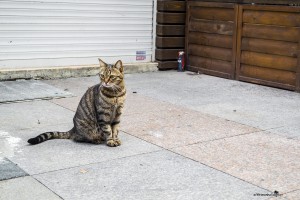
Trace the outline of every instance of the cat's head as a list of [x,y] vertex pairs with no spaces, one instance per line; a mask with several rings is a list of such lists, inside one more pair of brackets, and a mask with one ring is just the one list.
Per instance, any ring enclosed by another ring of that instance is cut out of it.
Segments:
[[124,73],[124,69],[121,60],[119,60],[113,65],[108,64],[99,59],[100,67],[99,77],[103,87],[108,88],[113,88],[121,85],[122,84],[123,84]]

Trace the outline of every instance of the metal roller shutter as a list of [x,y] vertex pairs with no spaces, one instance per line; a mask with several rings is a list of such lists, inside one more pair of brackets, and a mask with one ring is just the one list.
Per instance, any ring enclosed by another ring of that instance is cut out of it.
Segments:
[[152,60],[153,36],[153,0],[84,0],[4,0],[0,2],[0,69],[9,68],[47,67],[56,66],[87,65],[98,63],[97,58],[100,57],[109,62],[113,62],[118,59],[122,59],[124,63],[148,62]]

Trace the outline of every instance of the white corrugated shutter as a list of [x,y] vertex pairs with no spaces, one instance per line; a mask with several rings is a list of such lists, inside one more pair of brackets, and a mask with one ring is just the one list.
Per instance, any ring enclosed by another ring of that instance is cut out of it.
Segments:
[[96,64],[98,56],[108,62],[113,62],[118,59],[122,59],[124,63],[147,62],[151,61],[152,52],[153,16],[153,0],[0,0],[0,68],[46,67],[57,66],[82,65]]

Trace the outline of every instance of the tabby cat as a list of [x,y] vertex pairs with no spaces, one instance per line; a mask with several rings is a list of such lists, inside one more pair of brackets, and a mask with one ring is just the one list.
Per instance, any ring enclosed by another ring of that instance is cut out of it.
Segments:
[[70,130],[66,132],[48,132],[41,134],[34,138],[29,139],[28,143],[35,145],[50,139],[72,139],[78,142],[85,142],[97,144],[105,142],[108,146],[113,147],[121,145],[121,142],[118,137],[120,118],[124,104],[126,92],[124,81],[124,71],[122,63],[119,59],[114,65],[107,64],[100,59],[99,58],[100,66],[100,83],[89,88],[83,96],[78,106],[77,110],[73,119],[74,127]]

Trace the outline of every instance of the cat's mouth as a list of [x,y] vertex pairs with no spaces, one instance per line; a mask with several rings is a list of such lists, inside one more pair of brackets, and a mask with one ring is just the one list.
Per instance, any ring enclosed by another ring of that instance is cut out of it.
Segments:
[[106,88],[112,88],[112,85],[108,83],[102,83],[102,86]]
[[116,86],[113,84],[103,82],[101,85],[103,88],[108,89],[114,89]]
[[107,91],[111,91],[115,93],[117,93],[122,92],[123,88],[115,84],[111,84],[103,82],[102,81],[101,88]]

